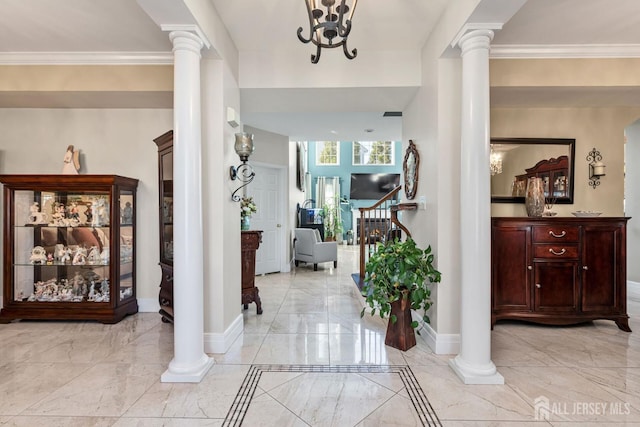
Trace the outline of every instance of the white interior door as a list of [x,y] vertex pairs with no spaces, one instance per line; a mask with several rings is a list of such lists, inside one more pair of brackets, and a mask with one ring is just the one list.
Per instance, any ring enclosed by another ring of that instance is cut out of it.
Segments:
[[254,180],[248,187],[247,194],[253,197],[259,211],[251,216],[251,229],[263,231],[261,244],[256,253],[256,275],[281,271],[281,263],[283,256],[283,246],[284,216],[282,206],[282,197],[283,169],[265,166],[259,166],[253,165],[256,176]]

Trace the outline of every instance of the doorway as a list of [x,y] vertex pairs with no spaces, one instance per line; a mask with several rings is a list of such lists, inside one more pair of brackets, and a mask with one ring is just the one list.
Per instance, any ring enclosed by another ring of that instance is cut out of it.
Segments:
[[262,241],[256,253],[256,275],[283,271],[282,264],[285,254],[284,238],[285,222],[283,203],[285,191],[284,184],[284,167],[260,165],[253,164],[253,168],[256,174],[256,178],[247,188],[247,194],[253,198],[258,208],[257,212],[251,218],[251,230],[262,230]]
[[624,208],[624,216],[633,218],[628,222],[627,237],[627,258],[632,262],[628,262],[627,267],[628,293],[633,297],[640,297],[640,264],[632,260],[640,260],[640,142],[640,119],[625,128],[625,137]]

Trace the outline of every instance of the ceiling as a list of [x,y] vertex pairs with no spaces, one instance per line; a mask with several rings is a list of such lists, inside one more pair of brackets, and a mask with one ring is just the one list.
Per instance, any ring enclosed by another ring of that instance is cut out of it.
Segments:
[[[14,54],[24,58],[31,54],[48,54],[52,60],[63,53],[125,53],[129,55],[170,55],[171,45],[168,38],[134,0],[2,0],[0,19],[0,65]],[[401,118],[382,118],[383,111],[402,111],[415,94],[416,88],[345,88],[337,94],[329,89],[284,89],[267,94],[272,103],[255,108],[258,103],[264,103],[266,96],[257,89],[241,89],[243,123],[299,139],[401,139]],[[559,46],[565,51],[585,45],[602,49],[605,44],[615,48],[640,46],[640,0],[529,0],[495,36],[491,52],[507,49],[527,53],[527,47],[545,48],[547,52]],[[239,51],[306,49],[311,56],[313,48],[298,41],[294,31],[307,25],[304,0],[211,0]],[[418,50],[423,44],[449,0],[395,0],[392,5],[384,0],[360,1],[354,15],[354,25],[348,46],[364,53],[369,49],[394,50],[399,46]],[[607,92],[575,93],[560,91],[514,94],[492,93],[492,102],[505,105],[509,102],[521,105],[534,100],[539,104],[573,103],[578,104],[604,102],[614,105],[639,104],[640,94]],[[53,97],[41,100],[42,106],[52,106]],[[342,56],[341,50],[322,53]],[[334,111],[337,104],[342,105],[341,111]],[[342,97],[342,102],[336,103],[336,97]],[[504,0],[485,0],[498,3]]]

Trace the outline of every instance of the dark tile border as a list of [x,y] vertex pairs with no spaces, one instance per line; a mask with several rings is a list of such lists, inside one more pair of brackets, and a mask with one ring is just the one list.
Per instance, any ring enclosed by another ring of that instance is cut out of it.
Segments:
[[254,394],[261,376],[262,372],[289,372],[312,373],[394,373],[399,375],[406,389],[423,426],[442,426],[440,421],[410,368],[406,366],[388,365],[341,365],[337,366],[321,365],[264,365],[252,365],[247,374],[222,425],[227,426],[241,426]]

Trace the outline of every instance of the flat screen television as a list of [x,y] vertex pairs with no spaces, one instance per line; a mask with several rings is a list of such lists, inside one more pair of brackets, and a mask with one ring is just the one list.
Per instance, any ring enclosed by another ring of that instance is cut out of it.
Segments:
[[365,173],[351,173],[350,199],[355,199],[378,200],[395,188],[400,185],[400,174],[382,173],[377,174]]

